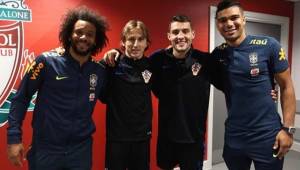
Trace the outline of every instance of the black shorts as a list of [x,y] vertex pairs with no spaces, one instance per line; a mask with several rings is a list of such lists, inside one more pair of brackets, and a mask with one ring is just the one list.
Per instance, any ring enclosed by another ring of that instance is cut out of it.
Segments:
[[105,159],[106,168],[109,170],[149,170],[150,164],[150,144],[149,140],[145,140],[147,141],[129,142],[108,142],[107,140],[106,147],[106,161]]
[[174,167],[179,166],[181,170],[202,170],[203,164],[203,154],[204,152],[203,141],[201,141],[197,143],[176,143],[164,140],[158,140],[157,147],[157,165],[161,168],[165,170],[173,169]]

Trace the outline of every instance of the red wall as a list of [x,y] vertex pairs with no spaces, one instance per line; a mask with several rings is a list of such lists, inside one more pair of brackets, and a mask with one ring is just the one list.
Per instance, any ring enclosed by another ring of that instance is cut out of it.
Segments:
[[[66,10],[81,5],[85,5],[97,11],[107,17],[110,27],[108,34],[109,40],[109,45],[104,51],[114,47],[119,47],[119,36],[122,28],[129,19],[138,19],[143,21],[149,27],[152,43],[146,54],[158,48],[165,48],[168,44],[166,33],[168,30],[168,25],[170,17],[177,14],[186,14],[192,19],[194,28],[196,32],[196,37],[194,41],[194,47],[207,52],[209,48],[209,6],[217,4],[218,0],[184,0],[154,0],[150,1],[146,0],[50,0],[25,0],[25,4],[32,10],[32,22],[24,23],[24,32],[25,42],[24,48],[37,55],[43,51],[55,48],[59,45],[58,40],[58,33],[61,17]],[[280,0],[269,0],[257,2],[257,1],[242,0],[241,2],[246,10],[271,14],[290,17],[290,33],[289,54],[291,54],[292,44],[292,39],[293,3]],[[100,103],[96,105],[94,117],[97,126],[97,130],[94,136],[94,159],[93,170],[104,169],[105,124],[105,107]],[[12,170],[16,168],[9,164],[6,154],[6,126],[0,128],[0,170]],[[157,102],[154,98],[153,136],[152,140],[151,161],[151,169],[157,169],[155,165],[155,150],[157,130]],[[30,129],[31,114],[27,114],[25,122],[23,126],[24,132],[24,141],[26,148],[30,144],[31,138],[31,127]],[[103,52],[96,57],[101,58]],[[0,21],[0,25],[4,22]],[[27,167],[22,168],[27,170]]]

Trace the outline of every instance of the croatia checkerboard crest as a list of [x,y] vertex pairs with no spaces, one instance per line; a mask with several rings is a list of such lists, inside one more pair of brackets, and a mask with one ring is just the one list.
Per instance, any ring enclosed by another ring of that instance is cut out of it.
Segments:
[[[4,125],[7,121],[7,118],[10,105],[10,101],[16,92],[15,85],[22,71],[22,66],[26,60],[23,56],[24,52],[24,37],[23,22],[31,22],[31,10],[27,6],[23,4],[23,0],[0,0],[0,63],[0,69],[1,67],[0,76],[0,127]],[[32,102],[31,105],[32,108]]]

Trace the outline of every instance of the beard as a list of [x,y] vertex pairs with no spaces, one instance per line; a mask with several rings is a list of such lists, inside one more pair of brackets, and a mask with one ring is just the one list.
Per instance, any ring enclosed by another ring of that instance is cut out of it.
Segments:
[[71,43],[71,47],[75,53],[79,55],[80,56],[86,56],[91,55],[91,54],[95,49],[95,45],[90,45],[90,46],[87,50],[83,51],[78,48],[77,48],[76,44],[81,41],[76,41],[72,40]]

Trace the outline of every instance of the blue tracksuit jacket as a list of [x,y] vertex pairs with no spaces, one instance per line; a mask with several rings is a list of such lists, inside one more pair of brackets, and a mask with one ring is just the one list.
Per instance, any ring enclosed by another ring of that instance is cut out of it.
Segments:
[[104,92],[106,77],[106,73],[105,68],[91,60],[81,65],[68,54],[61,56],[54,52],[46,52],[36,58],[22,80],[18,91],[11,104],[10,112],[8,118],[9,126],[7,132],[8,144],[21,143],[22,139],[22,133],[21,126],[26,113],[27,108],[34,93],[38,92],[35,108],[33,114],[32,126],[33,128],[33,142],[40,147],[44,147],[52,151],[61,151],[67,146],[79,143],[89,138],[95,130],[95,126],[92,117],[93,110],[97,99],[102,99]]

